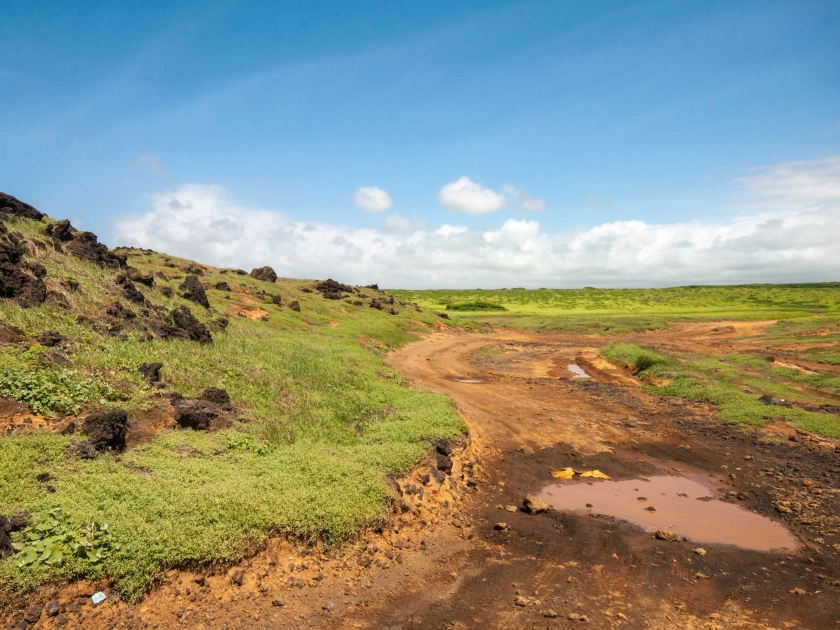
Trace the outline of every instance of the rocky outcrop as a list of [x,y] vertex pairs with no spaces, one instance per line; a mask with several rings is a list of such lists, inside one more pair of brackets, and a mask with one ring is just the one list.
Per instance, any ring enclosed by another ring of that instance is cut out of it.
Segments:
[[273,269],[269,266],[265,266],[260,268],[256,268],[251,271],[250,276],[258,280],[266,282],[273,283],[277,280],[277,275]]
[[18,217],[22,217],[40,221],[45,215],[30,205],[25,203],[10,195],[0,192],[0,219],[4,214]]

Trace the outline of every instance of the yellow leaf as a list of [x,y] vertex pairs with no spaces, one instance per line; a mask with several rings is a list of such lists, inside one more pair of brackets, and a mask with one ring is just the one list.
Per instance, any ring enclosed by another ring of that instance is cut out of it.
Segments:
[[572,479],[576,471],[572,467],[569,467],[558,470],[552,470],[551,475],[556,478],[567,479]]
[[589,477],[603,479],[610,479],[609,476],[596,469],[596,470],[589,471],[580,473],[580,477]]

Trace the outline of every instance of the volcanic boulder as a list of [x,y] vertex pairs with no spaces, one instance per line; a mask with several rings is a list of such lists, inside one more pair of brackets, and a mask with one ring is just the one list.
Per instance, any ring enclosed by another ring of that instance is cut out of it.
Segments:
[[177,328],[179,328],[187,333],[189,339],[203,343],[208,343],[212,342],[212,335],[206,326],[195,318],[189,308],[181,306],[172,311],[171,315],[173,322]]
[[328,279],[315,285],[315,289],[321,293],[324,298],[337,300],[342,298],[342,292],[353,293],[353,288],[338,282],[332,279]]
[[116,283],[122,287],[123,296],[128,300],[136,304],[143,304],[145,301],[145,297],[128,276],[124,274],[120,274],[115,279]]
[[8,518],[0,513],[0,560],[14,553],[10,534],[21,529],[27,525],[29,521],[29,514],[21,513]]
[[277,275],[273,269],[267,265],[263,267],[253,269],[250,274],[252,278],[266,282],[273,283],[277,280]]
[[66,342],[67,338],[56,331],[48,330],[44,330],[40,335],[38,339],[39,344],[48,347],[54,347],[62,344]]
[[218,407],[214,404],[205,400],[193,401],[182,398],[175,398],[172,403],[175,410],[175,420],[182,428],[190,428],[196,430],[205,430],[209,429],[213,420],[218,417],[219,413]]
[[147,382],[152,383],[160,382],[160,371],[164,364],[157,362],[155,363],[142,363],[138,365],[138,370],[143,376]]
[[189,275],[179,287],[180,290],[183,291],[182,297],[188,300],[207,308],[211,307],[202,284],[196,275]]
[[202,396],[202,399],[213,403],[220,406],[230,405],[231,401],[230,397],[226,390],[219,388],[212,387],[204,389]]
[[27,218],[40,221],[44,215],[32,206],[23,202],[12,196],[5,193],[0,192],[0,215],[5,214],[9,214],[15,216]]
[[89,436],[89,441],[98,452],[108,449],[119,451],[124,450],[126,445],[125,438],[128,424],[127,413],[123,410],[111,410],[91,414],[83,421],[82,431]]
[[293,301],[289,303],[289,308],[292,310],[296,312],[300,312],[300,306],[298,301]]
[[150,274],[144,274],[137,269],[132,267],[127,268],[128,277],[133,281],[144,285],[150,287],[154,284],[154,277]]

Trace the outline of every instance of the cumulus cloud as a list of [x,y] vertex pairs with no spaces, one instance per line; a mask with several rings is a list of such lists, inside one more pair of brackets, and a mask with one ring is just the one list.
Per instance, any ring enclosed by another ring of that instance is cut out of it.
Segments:
[[389,287],[493,287],[657,286],[683,284],[840,280],[840,155],[822,160],[778,164],[742,180],[748,195],[731,220],[715,222],[694,221],[652,224],[637,220],[617,221],[571,232],[546,233],[536,220],[510,218],[495,230],[475,231],[450,223],[435,229],[396,215],[387,217],[382,229],[364,229],[295,220],[279,212],[243,207],[229,200],[222,188],[193,184],[153,198],[149,213],[120,217],[116,222],[118,244],[148,247],[212,264],[248,268],[269,264],[286,277],[333,277],[352,283],[378,282]]
[[497,193],[474,182],[467,177],[464,176],[454,182],[448,183],[440,189],[438,197],[440,204],[451,211],[460,212],[472,215],[484,215],[498,211],[506,205],[507,201],[503,195]]
[[360,208],[369,213],[379,213],[388,210],[393,206],[393,202],[389,194],[385,191],[377,187],[359,187],[355,194],[355,205]]
[[501,193],[484,187],[465,176],[443,186],[439,192],[438,199],[441,205],[448,210],[473,215],[483,215],[490,214],[509,206],[516,212],[536,212],[545,209],[545,204],[542,199],[531,197],[524,192],[510,185],[503,186]]

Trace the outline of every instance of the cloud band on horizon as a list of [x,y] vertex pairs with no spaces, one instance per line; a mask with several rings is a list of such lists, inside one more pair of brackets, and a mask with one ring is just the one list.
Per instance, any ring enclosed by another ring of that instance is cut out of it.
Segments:
[[280,212],[236,206],[220,187],[194,184],[152,197],[152,211],[115,219],[117,243],[150,248],[220,266],[252,267],[270,264],[283,276],[307,278],[337,277],[351,283],[379,282],[383,286],[406,288],[576,287],[590,285],[622,287],[763,282],[789,282],[839,279],[840,268],[840,155],[820,160],[782,163],[742,180],[751,197],[737,208],[741,214],[728,221],[713,223],[698,221],[654,225],[636,220],[610,222],[585,229],[550,234],[541,231],[539,221],[510,218],[499,229],[479,232],[448,224],[434,230],[417,223],[418,229],[364,229],[295,220]]

